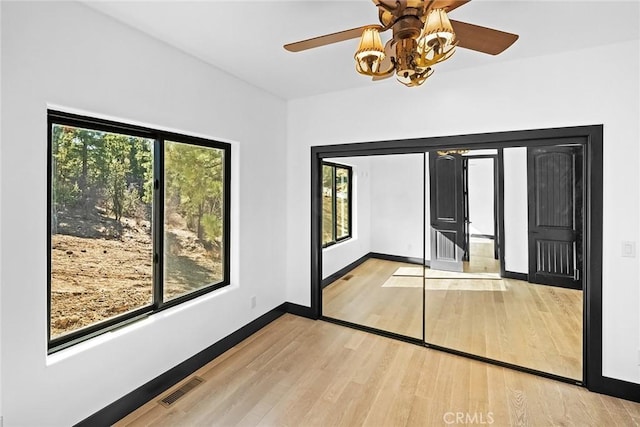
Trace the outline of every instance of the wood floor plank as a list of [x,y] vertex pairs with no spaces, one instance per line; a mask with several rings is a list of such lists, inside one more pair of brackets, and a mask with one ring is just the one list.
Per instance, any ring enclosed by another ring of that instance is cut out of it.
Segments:
[[[534,284],[511,279],[490,280],[482,279],[442,279],[426,278],[428,283],[438,283],[437,290],[427,287],[425,298],[425,335],[428,343],[522,366],[577,380],[582,380],[582,308],[583,300],[581,291]],[[408,336],[421,338],[422,288],[382,287],[398,268],[405,267],[416,269],[414,265],[376,259],[369,259],[347,274],[350,280],[338,280],[323,290],[323,315]],[[494,268],[477,261],[473,268],[490,270]],[[491,291],[476,289],[490,289],[492,283],[497,290]],[[488,263],[496,261],[490,258]]]
[[[388,261],[383,263],[370,263],[365,267],[358,266],[342,278],[323,289],[323,314],[329,317],[386,330],[417,338],[422,340],[422,298],[423,292],[421,288],[389,288],[381,286],[387,281],[399,267],[412,267],[412,264]],[[362,294],[365,289],[368,295]],[[348,280],[343,280],[348,276]]]
[[416,395],[412,397],[413,399],[406,423],[407,426],[424,426],[428,425],[426,421],[433,413],[432,404],[431,400],[427,398]]
[[509,395],[505,377],[508,370],[494,366],[486,365],[487,379],[487,389],[479,388],[479,393],[486,393],[491,415],[494,420],[495,424],[505,426],[510,424],[511,416],[509,410]]
[[584,388],[500,367],[321,321],[315,321],[286,314],[264,328],[262,333],[253,336],[197,371],[206,381],[168,408],[160,406],[155,398],[114,425],[119,426],[388,426],[431,426],[446,425],[457,417],[469,424],[540,426],[554,425],[575,426],[640,426],[640,404],[589,392]]
[[[371,408],[363,422],[363,426],[396,425],[404,425],[405,420],[393,420],[399,414],[393,409],[398,405],[406,404],[406,395],[402,394],[400,399],[399,391],[402,378],[403,372],[410,358],[409,347],[405,346],[399,346],[392,359],[389,363],[400,368],[397,372],[392,370],[385,369],[381,384],[378,388]],[[407,409],[403,406],[400,411],[400,415],[405,414],[409,414],[402,411]]]

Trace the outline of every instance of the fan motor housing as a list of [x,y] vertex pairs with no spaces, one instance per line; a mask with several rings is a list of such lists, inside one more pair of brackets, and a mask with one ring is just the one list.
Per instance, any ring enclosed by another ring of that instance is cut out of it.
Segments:
[[392,28],[393,30],[393,36],[394,40],[399,41],[405,39],[416,39],[420,34],[422,30],[423,23],[417,16],[411,15],[405,15],[398,19],[394,24]]

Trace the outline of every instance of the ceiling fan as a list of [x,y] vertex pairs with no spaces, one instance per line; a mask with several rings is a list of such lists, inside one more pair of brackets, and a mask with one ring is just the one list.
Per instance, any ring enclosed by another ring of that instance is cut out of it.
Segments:
[[[434,65],[451,57],[456,47],[460,47],[494,55],[501,53],[518,39],[518,35],[449,19],[447,13],[469,2],[471,0],[372,0],[377,8],[380,24],[368,25],[284,45],[285,50],[297,52],[360,37],[359,46],[354,57],[356,61],[356,70],[361,74],[380,80],[396,75],[397,80],[407,86],[419,86],[432,74]],[[392,29],[392,38],[383,46],[379,33]]]

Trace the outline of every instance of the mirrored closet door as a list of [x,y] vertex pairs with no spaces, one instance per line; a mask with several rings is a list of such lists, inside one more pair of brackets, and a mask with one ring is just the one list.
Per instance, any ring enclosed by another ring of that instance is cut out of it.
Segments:
[[581,270],[582,244],[582,146],[558,146],[554,147],[517,147],[494,150],[429,153],[430,211],[430,230],[424,235],[431,249],[430,268],[425,269],[425,341],[429,344],[572,379],[582,380],[583,290],[577,271]]
[[[416,339],[423,340],[423,279],[422,274],[424,255],[423,229],[424,211],[424,153],[326,159],[323,168],[330,164],[351,168],[353,184],[350,196],[353,223],[350,238],[342,241],[325,243],[323,249],[323,273],[322,308],[324,316]],[[329,179],[323,179],[323,234],[331,226],[332,186]],[[346,197],[338,188],[335,199],[339,201]]]
[[419,153],[326,158],[322,166],[322,316],[343,322],[422,342],[432,347],[467,354],[577,381],[583,380],[583,279],[585,172],[584,147],[578,143],[482,149],[461,148],[442,150],[426,147]]

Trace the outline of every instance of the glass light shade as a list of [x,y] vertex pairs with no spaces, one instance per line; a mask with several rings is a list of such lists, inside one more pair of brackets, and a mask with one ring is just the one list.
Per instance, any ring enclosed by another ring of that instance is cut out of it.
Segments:
[[396,73],[396,79],[401,83],[408,87],[416,87],[422,85],[434,72],[433,68],[428,68],[418,72],[415,71],[411,73]]
[[434,48],[438,49],[440,52],[454,43],[455,35],[453,28],[447,15],[445,9],[431,9],[428,14],[421,34],[418,40],[418,49],[421,54]]
[[365,28],[361,36],[359,46],[354,57],[356,61],[356,66],[358,73],[370,75],[378,72],[380,64],[385,57],[384,49],[378,29],[375,27]]

